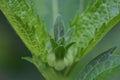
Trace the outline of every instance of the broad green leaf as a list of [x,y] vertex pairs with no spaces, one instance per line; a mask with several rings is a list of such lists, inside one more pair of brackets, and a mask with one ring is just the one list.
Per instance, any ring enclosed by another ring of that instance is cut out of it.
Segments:
[[92,80],[96,79],[99,75],[106,71],[114,68],[120,66],[119,60],[120,62],[120,56],[116,56],[111,54],[114,50],[116,48],[111,48],[111,49],[105,52],[98,56],[94,59],[80,72],[78,80]]
[[119,14],[120,8],[120,1],[118,0],[97,0],[97,2],[91,6],[81,15],[76,16],[76,18],[72,24],[71,23],[71,27],[75,27],[75,29],[72,37],[72,41],[74,41],[78,44],[76,44],[79,48],[80,51],[79,52],[77,56],[77,60],[76,58],[77,62],[80,58],[81,57],[85,56],[98,42],[99,41],[100,41],[107,32],[120,20],[120,12]]
[[[69,70],[67,73],[68,75],[72,76],[71,78],[75,79],[76,76],[83,67],[81,64],[82,60],[85,60],[82,58],[86,58],[84,56],[97,44],[114,25],[119,22],[120,18],[120,12],[119,14],[120,9],[119,5],[120,5],[118,0],[98,0],[98,1],[90,6],[89,7],[82,15],[78,15],[74,21],[71,26],[75,28],[75,30],[72,37],[72,41],[76,41],[78,48],[78,52],[76,57],[77,57],[76,61],[79,61],[79,63],[75,63]],[[105,8],[106,3],[107,5]],[[74,74],[70,73],[73,72]],[[109,15],[106,14],[110,13],[109,14]],[[82,59],[81,60],[81,61],[78,60]],[[88,40],[88,45],[87,43]],[[77,22],[77,26],[76,24]],[[118,2],[115,2],[116,1]],[[105,12],[107,13],[104,13]],[[100,15],[97,15],[98,14]],[[82,41],[84,42],[81,42]]]
[[33,54],[40,56],[42,56],[40,57],[44,60],[43,61],[45,60],[46,50],[45,44],[48,40],[48,38],[44,24],[34,12],[30,5],[24,0],[0,0],[0,8],[11,24],[12,25],[16,32],[20,37],[32,53]]

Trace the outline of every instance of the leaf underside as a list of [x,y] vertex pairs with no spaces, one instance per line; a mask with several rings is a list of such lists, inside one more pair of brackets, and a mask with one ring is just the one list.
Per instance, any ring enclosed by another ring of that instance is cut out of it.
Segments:
[[116,56],[111,54],[114,50],[116,48],[112,48],[107,51],[98,56],[94,59],[87,65],[86,66],[81,72],[79,75],[79,76],[78,80],[96,80],[97,77],[104,72],[108,70],[110,70],[120,65],[120,61],[119,63],[120,59],[120,56]]

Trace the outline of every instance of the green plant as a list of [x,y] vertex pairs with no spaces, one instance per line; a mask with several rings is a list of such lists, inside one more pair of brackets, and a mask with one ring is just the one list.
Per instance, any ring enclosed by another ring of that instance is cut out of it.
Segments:
[[[79,66],[79,61],[82,61],[85,57],[91,50],[105,35],[114,25],[120,21],[120,1],[118,0],[98,0],[94,3],[90,4],[89,8],[87,8],[82,14],[78,14],[81,12],[76,13],[76,15],[73,21],[69,24],[66,24],[67,20],[64,22],[62,19],[62,17],[58,8],[58,1],[56,0],[52,0],[53,5],[52,6],[53,10],[52,15],[53,13],[52,18],[49,14],[48,18],[43,22],[44,21],[41,15],[45,16],[41,9],[40,15],[39,16],[36,8],[34,4],[36,2],[43,2],[40,0],[1,0],[0,3],[0,8],[11,24],[16,32],[32,53],[32,58],[27,57],[23,58],[33,63],[38,69],[44,77],[47,80],[93,80],[98,78],[101,73],[102,75],[105,71],[110,70],[120,65],[119,60],[120,62],[120,56],[118,55],[114,55],[112,54],[115,49],[115,47],[110,49],[103,53],[98,56],[92,60],[87,62],[84,66]],[[46,24],[51,25],[48,27],[46,27]],[[51,30],[47,30],[51,27],[53,29]],[[51,21],[47,19],[51,18]]]

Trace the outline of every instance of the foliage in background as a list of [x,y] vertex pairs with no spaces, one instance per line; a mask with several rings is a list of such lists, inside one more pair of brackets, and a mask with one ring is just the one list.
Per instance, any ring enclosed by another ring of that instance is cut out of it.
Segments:
[[[120,1],[116,0],[104,0],[98,1],[94,3],[81,15],[78,14],[72,23],[68,24],[69,20],[73,18],[79,7],[80,6],[76,6],[73,10],[76,10],[75,13],[70,14],[69,16],[71,16],[70,19],[66,16],[65,17],[65,27],[66,27],[65,31],[69,30],[68,28],[73,27],[70,29],[73,29],[73,34],[71,35],[71,40],[69,41],[70,43],[74,42],[75,43],[68,51],[68,53],[64,53],[68,56],[61,56],[63,57],[63,61],[61,63],[61,60],[55,61],[56,62],[51,64],[53,64],[52,66],[56,68],[56,70],[48,65],[46,61],[47,57],[48,59],[49,52],[47,48],[48,47],[49,49],[49,40],[50,38],[48,34],[47,34],[47,29],[51,36],[52,38],[54,37],[52,32],[55,32],[48,29],[52,29],[53,31],[53,25],[56,17],[58,13],[62,13],[59,7],[57,9],[54,7],[58,7],[57,2],[53,0],[51,1],[52,3],[51,9],[53,9],[52,16],[45,14],[50,12],[41,12],[42,10],[43,5],[39,5],[42,7],[35,6],[35,4],[40,3],[42,4],[41,0],[34,1],[30,0],[21,1],[19,0],[1,0],[0,3],[0,7],[4,14],[5,14],[7,18],[13,26],[13,27],[17,33],[21,38],[32,53],[32,59],[30,58],[25,58],[35,64],[44,77],[48,80],[60,79],[65,80],[67,79],[70,80],[78,79],[79,72],[82,71],[82,67],[78,66],[78,61],[82,60],[89,51],[97,44],[99,40],[101,40],[104,35],[120,20],[120,12],[119,14],[120,8]],[[110,54],[111,55],[105,55],[105,60],[103,54],[102,57],[96,57],[99,59],[95,59],[90,63],[88,64],[81,74],[84,73],[88,73],[88,75],[80,75],[79,80],[84,80],[90,78],[91,80],[97,78],[97,74],[98,75],[107,70],[110,69],[117,67],[120,64],[115,62],[119,60],[119,56],[114,56]],[[66,47],[65,49],[63,44],[62,46],[64,47],[59,47],[59,44],[58,47],[57,52],[61,52],[58,55],[60,54],[60,57],[64,49],[66,50]],[[95,68],[92,68],[93,72],[91,71],[90,74],[94,74],[93,75],[89,75],[89,69],[91,70],[91,65],[92,67],[93,65],[94,67],[93,62],[95,62]],[[69,14],[69,10],[64,10],[65,14],[64,15],[68,15]],[[51,55],[51,59],[55,57],[57,58],[57,56],[55,55]],[[53,39],[53,43],[52,41],[51,44],[56,44],[56,41]],[[109,64],[111,68],[106,68],[103,66],[108,66]],[[99,72],[97,67],[101,67],[100,68],[101,73]],[[43,18],[45,15],[49,16],[45,19]],[[46,31],[45,26],[49,25],[51,27],[47,27]],[[108,52],[113,49],[111,49],[107,52],[104,53],[111,53],[113,52]],[[69,66],[70,66],[68,60],[72,64],[70,68]],[[64,64],[66,68],[62,71]],[[67,40],[65,39],[69,36],[66,36],[63,39]],[[45,0],[44,3],[49,3]],[[108,65],[104,64],[107,63],[110,62]],[[64,23],[60,23],[58,26],[59,28],[59,25]],[[59,9],[60,11],[55,11]],[[59,69],[62,70],[58,72]],[[78,67],[80,68],[78,70],[77,66]],[[54,62],[54,60],[50,60]],[[75,12],[74,11],[70,10],[73,12]],[[90,67],[86,67],[89,66],[90,64]],[[45,11],[50,11],[48,10],[47,10]],[[39,16],[36,15],[40,14],[39,15]],[[62,52],[59,51],[63,50],[62,51]],[[103,61],[100,60],[103,59]],[[71,2],[73,5],[72,1]],[[37,9],[42,9],[40,10]]]

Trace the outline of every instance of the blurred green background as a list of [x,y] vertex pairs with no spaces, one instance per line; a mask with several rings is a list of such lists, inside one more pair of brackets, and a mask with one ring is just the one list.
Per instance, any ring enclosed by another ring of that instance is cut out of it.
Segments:
[[[29,51],[24,44],[17,35],[1,11],[0,12],[0,80],[43,80],[43,78],[40,74],[36,67],[32,64],[26,61],[21,59],[21,57],[27,56],[31,56],[30,52]],[[107,50],[112,47],[117,46],[117,48],[115,52],[113,53],[116,55],[120,55],[120,23],[117,23],[114,28],[100,41],[86,57],[84,60],[83,64],[93,58],[97,55]],[[62,15],[63,19],[65,22],[66,30],[68,26],[68,25],[73,19],[76,13],[78,12],[82,13],[90,3],[95,2],[95,0],[59,0],[59,13]],[[28,0],[30,4],[33,5],[34,10],[45,22],[48,30],[51,30],[48,32],[52,32],[50,27],[52,27],[53,23],[51,19],[52,19],[52,8],[51,1],[53,0]],[[119,67],[117,68],[116,68],[111,71],[112,73],[107,76],[103,79],[100,80],[120,80],[120,67]],[[29,1],[34,1],[32,2]]]

